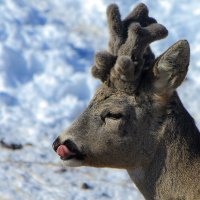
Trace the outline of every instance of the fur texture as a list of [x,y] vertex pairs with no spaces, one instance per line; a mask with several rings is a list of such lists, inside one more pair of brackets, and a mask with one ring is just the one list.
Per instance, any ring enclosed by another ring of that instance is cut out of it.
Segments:
[[157,23],[155,19],[148,16],[148,10],[146,6],[141,3],[122,21],[120,15],[117,5],[113,4],[108,7],[107,12],[107,16],[109,27],[110,33],[109,48],[109,52],[105,51],[97,53],[95,60],[95,66],[93,66],[92,71],[93,76],[103,81],[103,82],[109,78],[111,68],[116,64],[118,66],[120,65],[116,63],[118,57],[123,56],[127,56],[131,57],[133,61],[140,62],[140,71],[142,71],[144,67],[149,68],[155,58],[149,46],[151,42],[161,39],[167,36],[168,33],[166,28],[160,24]]
[[74,156],[64,160],[65,166],[84,166],[105,167],[122,168],[127,170],[131,178],[147,200],[200,200],[200,134],[193,119],[185,109],[180,100],[176,92],[176,88],[182,83],[187,73],[189,63],[190,51],[188,42],[184,40],[179,41],[156,59],[149,46],[151,42],[163,38],[167,35],[167,31],[164,26],[157,23],[155,19],[148,17],[148,8],[143,4],[139,4],[122,22],[118,8],[115,4],[110,6],[107,11],[108,21],[110,33],[109,51],[100,52],[96,54],[95,61],[95,65],[92,69],[93,75],[101,80],[102,84],[95,94],[88,107],[72,125],[60,135],[53,145],[55,152],[59,145],[64,144],[70,150],[75,152]]

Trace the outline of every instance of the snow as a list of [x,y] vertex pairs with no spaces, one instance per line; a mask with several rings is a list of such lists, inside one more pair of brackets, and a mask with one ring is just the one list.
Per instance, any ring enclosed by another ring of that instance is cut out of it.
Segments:
[[[94,52],[103,49],[107,46],[108,37],[105,12],[107,5],[113,2],[118,4],[124,17],[139,1],[127,0],[125,4],[122,0],[115,1],[93,0],[84,1],[80,0],[64,0],[60,1],[50,0],[0,0],[0,7],[0,128],[0,138],[7,142],[14,142],[24,144],[24,149],[13,151],[0,147],[0,193],[1,199],[10,200],[46,200],[72,199],[79,200],[108,199],[143,199],[124,170],[84,168],[70,168],[64,171],[57,157],[53,151],[51,145],[56,136],[72,122],[84,109],[93,95],[96,87],[100,83],[91,77],[90,68],[93,63]],[[200,2],[183,0],[179,3],[175,0],[150,1],[144,0],[150,11],[150,15],[154,17],[168,28],[170,34],[167,38],[152,45],[154,52],[158,55],[179,39],[187,39],[191,47],[191,62],[187,80],[178,90],[182,100],[189,111],[196,120],[198,127],[200,127],[199,101],[200,97],[198,90],[200,83],[200,59],[199,55],[200,49],[200,29],[198,17],[200,13]],[[86,190],[81,187],[84,182],[92,187]]]

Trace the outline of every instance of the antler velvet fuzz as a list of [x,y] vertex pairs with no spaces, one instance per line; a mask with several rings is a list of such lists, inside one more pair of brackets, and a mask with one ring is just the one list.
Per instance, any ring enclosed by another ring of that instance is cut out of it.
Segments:
[[108,51],[98,52],[95,57],[95,66],[93,66],[92,71],[93,76],[100,79],[102,82],[109,80],[108,82],[112,83],[112,85],[118,89],[133,92],[137,86],[138,80],[142,71],[149,68],[152,64],[155,59],[154,55],[149,47],[150,43],[163,38],[167,36],[168,32],[166,28],[160,24],[157,23],[155,19],[148,16],[148,11],[147,6],[141,3],[122,21],[117,5],[113,4],[108,7],[107,12],[107,16],[110,34],[109,45]]

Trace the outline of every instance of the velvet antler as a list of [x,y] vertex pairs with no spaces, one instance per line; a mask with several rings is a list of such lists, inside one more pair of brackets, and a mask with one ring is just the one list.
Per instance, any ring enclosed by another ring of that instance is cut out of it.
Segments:
[[[136,83],[138,78],[145,66],[152,64],[155,58],[149,46],[151,42],[161,39],[167,36],[168,33],[165,27],[157,23],[156,20],[148,16],[148,8],[143,4],[139,4],[122,22],[120,15],[117,5],[113,4],[108,7],[107,11],[107,15],[110,33],[109,47],[109,51],[105,51],[97,53],[95,57],[95,65],[92,69],[92,72],[95,77],[100,78],[103,82],[109,79],[115,87],[119,89],[132,88],[131,91],[136,87]],[[125,82],[128,82],[128,86],[123,86]]]
[[159,24],[155,23],[143,28],[138,23],[134,23],[130,25],[128,32],[128,37],[126,41],[120,48],[118,52],[118,58],[115,65],[111,70],[110,77],[110,79],[114,86],[118,89],[123,90],[127,92],[131,92],[131,93],[135,91],[139,83],[139,79],[141,74],[143,70],[144,60],[143,56],[146,49],[149,45],[152,42],[161,39],[167,35],[167,31],[165,27]]
[[[118,53],[118,51],[122,44],[126,41],[128,33],[128,28],[130,24],[136,22],[140,23],[144,27],[150,24],[155,23],[156,23],[156,20],[148,16],[148,10],[145,4],[141,3],[122,21],[121,22],[121,18],[119,10],[117,5],[115,4],[111,4],[107,9],[107,19],[109,27],[110,36],[109,43],[109,52],[107,51],[98,52],[95,57],[95,66],[93,66],[92,71],[93,76],[100,79],[104,82],[109,74],[110,70],[114,65],[116,61]],[[152,58],[150,59],[154,60],[154,55],[148,47],[145,53],[145,54],[147,58]],[[146,64],[150,65],[150,60]]]
[[145,4],[141,3],[139,5],[135,7],[131,13],[122,21],[118,7],[116,4],[112,4],[108,7],[107,12],[107,17],[109,28],[110,33],[109,46],[109,51],[114,55],[118,55],[118,51],[121,45],[126,41],[128,29],[130,25],[131,24],[135,22],[140,24],[141,26],[145,27],[153,23],[157,23],[155,19],[148,16],[148,9]]

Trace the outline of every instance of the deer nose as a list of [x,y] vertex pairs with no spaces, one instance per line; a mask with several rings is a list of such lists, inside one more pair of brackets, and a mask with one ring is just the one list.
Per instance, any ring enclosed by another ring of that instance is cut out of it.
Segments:
[[54,142],[53,142],[52,146],[55,152],[56,152],[58,148],[61,144],[60,138],[58,136]]

